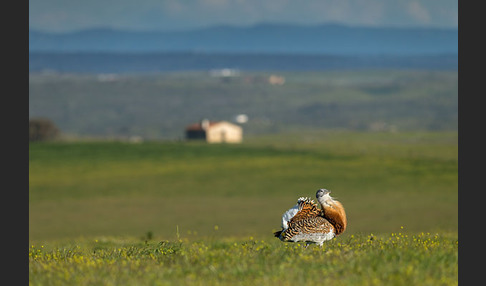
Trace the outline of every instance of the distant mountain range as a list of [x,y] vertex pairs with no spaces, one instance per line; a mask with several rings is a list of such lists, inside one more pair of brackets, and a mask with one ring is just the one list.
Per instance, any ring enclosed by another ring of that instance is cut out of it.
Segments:
[[279,24],[260,24],[251,27],[218,26],[195,30],[166,32],[168,31],[128,31],[100,28],[67,33],[49,33],[33,30],[29,30],[29,52],[36,52],[77,53],[82,52],[139,53],[181,52],[200,53],[254,53],[334,55],[341,56],[379,56],[383,55],[402,56],[458,54],[458,29],[353,27],[332,24],[308,26]]

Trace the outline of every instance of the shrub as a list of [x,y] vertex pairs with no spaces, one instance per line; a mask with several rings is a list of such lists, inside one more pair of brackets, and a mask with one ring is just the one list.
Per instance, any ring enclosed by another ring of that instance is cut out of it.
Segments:
[[44,118],[29,119],[29,141],[43,141],[52,140],[58,137],[60,132],[58,128],[50,119]]

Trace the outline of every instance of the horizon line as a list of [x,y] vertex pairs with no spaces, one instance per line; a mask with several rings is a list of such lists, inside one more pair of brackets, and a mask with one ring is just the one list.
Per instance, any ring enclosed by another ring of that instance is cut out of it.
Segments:
[[90,31],[105,31],[122,32],[145,33],[173,33],[194,32],[206,30],[222,28],[247,29],[269,26],[281,27],[288,26],[302,28],[311,28],[328,26],[329,27],[333,26],[347,28],[383,29],[410,30],[443,30],[458,31],[458,27],[432,26],[422,26],[414,25],[410,26],[394,25],[364,25],[348,24],[336,22],[325,22],[312,24],[308,24],[287,22],[267,22],[264,21],[246,25],[224,24],[215,24],[197,27],[189,28],[159,29],[140,29],[117,27],[103,25],[70,30],[66,31],[57,31],[33,28],[34,27],[29,27],[29,32],[35,32],[55,35],[72,34]]

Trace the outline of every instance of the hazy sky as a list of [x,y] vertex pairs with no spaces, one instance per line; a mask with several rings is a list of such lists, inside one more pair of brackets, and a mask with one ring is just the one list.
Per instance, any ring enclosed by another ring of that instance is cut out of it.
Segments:
[[297,0],[29,0],[29,27],[34,29],[57,32],[76,30],[97,27],[107,27],[137,30],[178,30],[204,27],[221,24],[228,24],[240,26],[245,26],[263,22],[272,23],[290,23],[309,24],[338,23],[352,25],[412,27],[410,26],[458,28],[458,0]]

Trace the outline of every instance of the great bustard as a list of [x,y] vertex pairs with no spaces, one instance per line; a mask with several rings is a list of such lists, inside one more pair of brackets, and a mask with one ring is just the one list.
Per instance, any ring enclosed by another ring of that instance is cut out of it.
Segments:
[[325,189],[319,189],[316,193],[316,197],[321,206],[321,209],[312,199],[302,197],[298,199],[297,204],[284,213],[282,217],[282,230],[275,232],[274,235],[284,242],[294,242],[303,241],[308,242],[306,246],[311,243],[315,243],[322,247],[323,242],[331,239],[345,231],[347,224],[346,214],[344,208],[341,203],[330,196],[330,191]]

